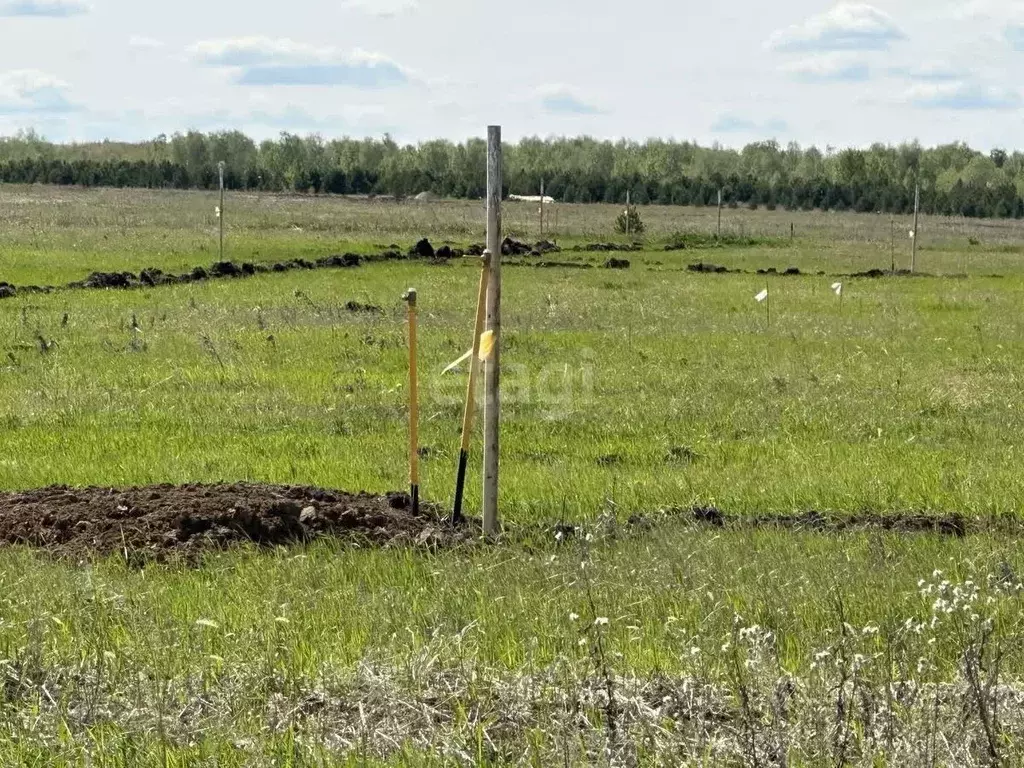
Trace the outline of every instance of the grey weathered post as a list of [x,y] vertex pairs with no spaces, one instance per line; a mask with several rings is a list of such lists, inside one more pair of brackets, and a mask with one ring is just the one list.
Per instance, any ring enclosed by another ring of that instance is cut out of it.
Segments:
[[891,223],[891,272],[895,273],[896,269],[895,262],[895,220],[894,215],[891,215],[890,225]]
[[545,186],[543,178],[540,183],[540,233],[542,240],[544,235],[544,206]]
[[219,178],[220,202],[218,208],[219,230],[219,247],[220,261],[224,262],[224,219],[225,181],[224,177],[225,169],[225,161],[218,162]]
[[626,234],[628,238],[631,234],[631,222],[630,218],[631,206],[630,204],[631,200],[630,190],[626,190],[626,208],[625,212],[626,224]]
[[717,197],[717,239],[721,240],[721,229],[722,207],[722,189],[719,187]]
[[916,268],[916,257],[919,232],[918,234],[919,221],[920,189],[919,182],[915,188],[914,224],[912,232],[912,249],[911,272],[914,272]]
[[500,309],[501,299],[501,231],[502,159],[501,126],[489,126],[487,153],[487,196],[486,200],[487,222],[486,244],[492,255],[486,303],[486,330],[493,332],[493,349],[485,362],[484,373],[485,399],[483,489],[483,533],[488,536],[495,536],[499,531],[498,502],[499,496],[500,355],[501,339],[500,333],[501,321]]

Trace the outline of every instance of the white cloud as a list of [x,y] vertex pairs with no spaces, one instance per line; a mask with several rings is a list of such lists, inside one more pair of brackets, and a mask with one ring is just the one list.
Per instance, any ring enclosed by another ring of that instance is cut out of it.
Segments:
[[370,15],[382,17],[391,17],[415,11],[419,8],[418,0],[344,0],[341,5],[342,9],[355,10]]
[[536,89],[543,110],[551,114],[574,115],[591,115],[600,114],[603,110],[590,100],[581,95],[568,86],[560,84],[548,84]]
[[50,74],[36,70],[14,70],[0,73],[0,114],[59,114],[73,111],[77,108],[67,99],[68,84]]
[[260,36],[200,41],[188,47],[188,53],[196,62],[206,66],[229,67],[244,67],[266,65],[280,65],[329,63],[338,59],[341,55],[337,49],[330,47],[320,47],[294,41],[287,38],[272,38]]
[[887,50],[894,41],[906,39],[905,35],[888,14],[871,5],[861,3],[845,2],[820,15],[813,16],[801,23],[775,32],[769,38],[766,45],[770,50],[784,52],[874,50]]
[[932,61],[910,66],[901,66],[891,67],[888,72],[891,76],[915,81],[936,82],[947,82],[967,79],[970,75],[964,70],[940,61]]
[[979,20],[1007,20],[1024,18],[1024,3],[1019,0],[969,0],[965,2],[954,2],[946,6],[939,15],[958,21]]
[[1020,90],[966,80],[961,81],[920,83],[909,88],[904,95],[904,102],[920,108],[960,111],[1019,109],[1023,104]]
[[228,69],[232,72],[235,84],[255,86],[348,86],[365,89],[375,89],[407,84],[414,79],[408,70],[384,55],[358,49],[347,53],[331,46],[316,46],[284,38],[249,37],[242,38],[202,41],[189,47],[188,52],[192,59],[200,65]]
[[161,41],[150,37],[139,35],[132,35],[129,39],[128,43],[131,48],[153,50],[163,48],[165,44]]
[[783,73],[796,80],[809,83],[860,82],[868,80],[871,75],[870,67],[862,58],[838,52],[811,56],[786,63],[779,68]]
[[785,120],[777,119],[769,119],[764,121],[756,120],[731,113],[726,113],[718,117],[711,127],[712,133],[737,134],[762,137],[766,135],[775,135],[787,132],[789,127]]
[[90,6],[82,0],[0,0],[0,17],[29,17],[62,18],[85,14],[91,10]]

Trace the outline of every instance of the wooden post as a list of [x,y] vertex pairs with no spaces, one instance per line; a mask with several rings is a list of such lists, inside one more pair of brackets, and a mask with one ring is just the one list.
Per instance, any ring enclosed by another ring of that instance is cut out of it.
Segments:
[[540,235],[543,240],[544,234],[544,204],[545,188],[544,181],[542,178],[540,185]]
[[919,235],[918,229],[919,225],[920,189],[919,182],[915,188],[915,198],[914,223],[912,233],[912,249],[911,270],[912,274],[916,269],[916,260],[917,246]]
[[894,215],[891,215],[891,272],[895,273],[896,269],[895,264],[895,220]]
[[483,533],[488,536],[495,536],[499,531],[498,503],[499,499],[499,429],[500,420],[501,274],[501,212],[502,186],[502,147],[500,126],[489,126],[487,152],[487,231],[486,244],[492,255],[490,265],[486,309],[486,328],[493,333],[493,349],[485,364],[485,405],[483,483]]
[[631,236],[630,206],[630,202],[631,198],[629,189],[626,193],[626,208],[625,212],[626,224],[626,234],[627,238]]
[[416,310],[417,294],[415,289],[411,288],[402,297],[408,304],[409,371],[409,437],[410,443],[409,464],[410,486],[412,509],[414,515],[419,513],[419,464],[418,441],[418,388],[417,365],[417,323]]
[[453,509],[453,523],[458,524],[463,520],[462,509],[469,448],[475,404],[474,400],[479,368],[480,337],[484,329],[491,252],[487,249],[482,256],[482,269],[480,278],[470,366],[465,403],[455,497]]
[[219,228],[219,261],[224,262],[224,219],[225,213],[224,209],[225,195],[225,161],[218,162],[220,199],[218,210]]
[[717,197],[717,239],[721,241],[722,203],[722,189],[719,187]]

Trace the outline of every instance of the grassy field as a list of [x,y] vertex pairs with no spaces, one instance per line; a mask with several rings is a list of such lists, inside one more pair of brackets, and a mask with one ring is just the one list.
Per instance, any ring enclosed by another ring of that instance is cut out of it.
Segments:
[[[1019,436],[1022,430],[1024,227],[1016,222],[922,221],[918,269],[957,277],[845,278],[842,305],[830,289],[834,274],[890,267],[892,226],[888,216],[725,210],[723,230],[754,239],[752,245],[665,252],[674,233],[715,231],[717,211],[643,207],[648,247],[624,270],[601,269],[605,254],[557,254],[596,264],[593,270],[507,266],[504,277],[502,512],[508,540],[445,551],[347,549],[327,542],[272,552],[245,550],[212,555],[201,565],[129,567],[119,558],[66,563],[18,548],[0,551],[0,764],[20,765],[1016,765],[1023,759],[1021,603]],[[406,261],[128,291],[61,290],[0,301],[0,488],[253,480],[382,492],[404,487],[406,370],[401,292],[412,284],[420,294],[425,497],[450,505],[464,378],[440,371],[469,345],[477,267],[464,258],[442,266]],[[216,260],[215,198],[206,194],[0,188],[0,279],[18,285],[68,283],[96,270],[186,269]],[[250,196],[229,199],[228,257],[265,263],[410,244],[421,237],[461,245],[483,240],[479,203],[407,203]],[[978,532],[961,539],[872,529],[829,534],[735,525],[719,529],[689,523],[691,507],[716,507],[732,520],[821,512],[825,518],[963,515]],[[559,244],[613,240],[614,206],[560,206]],[[815,275],[694,274],[685,269],[694,260],[745,269],[798,267]],[[539,237],[536,208],[507,208],[505,229],[527,240]],[[571,541],[538,531],[562,519],[585,526]],[[897,222],[897,267],[909,259],[908,221]],[[467,504],[479,505],[478,440]],[[768,283],[773,324],[752,297]],[[380,307],[380,312],[350,312],[348,301]]]

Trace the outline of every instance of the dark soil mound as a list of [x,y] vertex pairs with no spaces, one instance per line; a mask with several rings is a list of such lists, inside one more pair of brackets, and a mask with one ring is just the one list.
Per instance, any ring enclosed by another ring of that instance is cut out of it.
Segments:
[[630,261],[626,259],[613,258],[608,259],[603,266],[608,269],[628,269],[630,266]]
[[348,312],[355,313],[385,314],[385,313],[382,307],[375,305],[362,303],[354,300],[346,302],[345,307]]
[[572,250],[584,252],[626,252],[643,251],[643,246],[639,244],[600,243],[599,243],[590,243],[592,244],[579,245],[575,246]]
[[333,255],[317,261],[317,265],[325,267],[338,267],[342,268],[355,267],[359,266],[362,260],[360,255],[352,253],[347,253],[339,255]]
[[851,273],[849,277],[877,278],[888,277],[903,277],[924,276],[924,273],[915,273],[905,269],[899,269],[894,271],[890,270],[885,270],[874,268],[866,271]]
[[86,280],[77,285],[87,288],[130,288],[135,280],[135,276],[131,272],[113,273],[93,272]]
[[428,239],[424,238],[417,242],[409,252],[410,257],[427,259],[434,258],[435,254],[435,250]]
[[0,544],[35,546],[63,556],[82,556],[90,553],[119,554],[133,561],[195,555],[207,549],[220,549],[246,542],[266,547],[310,540],[322,536],[340,537],[371,545],[408,544],[440,546],[468,536],[468,530],[455,531],[443,522],[439,508],[423,505],[418,516],[412,513],[408,495],[399,493],[384,497],[305,487],[237,483],[220,485],[156,486],[124,489],[52,487],[30,491],[0,493]]
[[724,266],[701,262],[692,263],[687,266],[688,271],[700,273],[727,273],[731,271],[728,268]]
[[518,256],[531,254],[533,250],[529,245],[513,239],[507,236],[501,245],[501,250],[502,254],[507,256],[512,255]]

